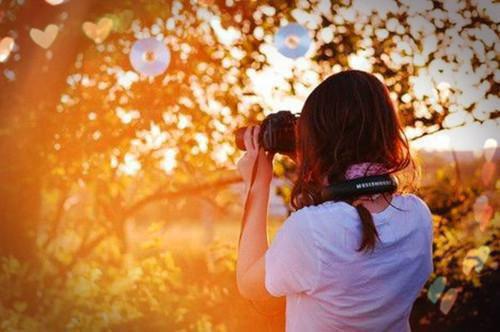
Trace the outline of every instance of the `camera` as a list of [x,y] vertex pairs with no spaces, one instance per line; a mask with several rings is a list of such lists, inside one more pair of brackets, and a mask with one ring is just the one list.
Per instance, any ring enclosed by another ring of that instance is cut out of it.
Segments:
[[[282,110],[282,111],[268,115],[263,121],[261,125],[258,139],[259,141],[259,145],[266,151],[274,153],[293,153],[296,148],[296,143],[295,128],[298,117],[289,111]],[[238,129],[234,132],[236,145],[240,150],[245,150],[244,139],[244,134],[247,128],[246,126]]]

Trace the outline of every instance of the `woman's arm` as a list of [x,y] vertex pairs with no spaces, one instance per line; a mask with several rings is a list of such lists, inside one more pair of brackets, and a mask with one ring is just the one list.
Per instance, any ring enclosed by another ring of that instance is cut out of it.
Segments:
[[[253,185],[248,193],[251,201],[248,208],[246,224],[241,237],[236,268],[237,283],[239,291],[245,298],[255,300],[264,300],[279,299],[269,294],[265,287],[265,253],[268,248],[267,229],[267,216],[270,192],[270,185],[272,177],[272,163],[273,155],[267,153],[259,147],[258,142],[259,127],[253,127],[247,129],[244,136],[245,146],[247,151],[238,164],[238,168],[245,182],[248,191],[251,178],[253,163],[258,162],[257,174]],[[278,302],[282,304],[282,300]]]
[[267,223],[266,223],[269,198],[270,185],[259,184],[253,187],[250,193],[252,202],[249,207],[246,224],[242,234],[239,248],[236,271],[238,287],[240,292],[245,298],[252,299],[264,299],[271,296],[265,289],[265,266],[264,255],[268,247],[267,230],[266,232]]

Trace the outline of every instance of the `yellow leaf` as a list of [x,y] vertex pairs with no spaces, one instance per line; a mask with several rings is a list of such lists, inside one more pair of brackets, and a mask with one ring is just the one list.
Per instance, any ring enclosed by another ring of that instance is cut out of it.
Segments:
[[22,312],[27,308],[27,303],[23,302],[16,301],[14,304],[14,307],[17,311]]

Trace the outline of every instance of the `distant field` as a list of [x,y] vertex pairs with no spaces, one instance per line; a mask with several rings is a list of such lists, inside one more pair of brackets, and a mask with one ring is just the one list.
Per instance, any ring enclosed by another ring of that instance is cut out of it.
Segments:
[[[238,239],[241,225],[241,221],[235,217],[234,222],[225,219],[221,221],[216,221],[211,225],[200,220],[195,219],[169,224],[162,227],[158,226],[138,227],[131,226],[128,232],[130,244],[130,251],[137,252],[146,249],[154,243],[159,248],[170,251],[176,256],[204,255],[211,243],[218,243],[236,249]],[[272,218],[269,223],[269,236],[271,238],[282,223],[283,219]]]

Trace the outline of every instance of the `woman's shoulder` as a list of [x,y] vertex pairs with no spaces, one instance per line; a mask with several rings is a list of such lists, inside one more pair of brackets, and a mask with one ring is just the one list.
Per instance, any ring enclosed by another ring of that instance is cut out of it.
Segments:
[[315,232],[322,229],[321,225],[329,228],[334,227],[352,227],[354,221],[357,217],[357,212],[354,207],[350,206],[348,203],[339,201],[328,201],[320,204],[307,206],[301,208],[291,213],[288,219],[291,227],[304,230],[304,231]]
[[[307,234],[312,234],[317,227],[319,222],[324,219],[326,208],[325,206],[318,205],[306,206],[291,212],[284,222],[282,228],[288,232],[300,233],[307,237]],[[329,218],[331,219],[332,215],[330,214]],[[315,227],[311,226],[315,224]]]
[[416,208],[420,210],[425,214],[430,215],[428,216],[432,217],[432,214],[428,205],[421,197],[414,193],[407,193],[402,195],[400,195],[407,199],[412,201],[415,207]]
[[328,201],[315,205],[305,206],[295,211],[290,215],[296,215],[296,218],[307,218],[319,214],[327,212],[330,213],[333,211],[339,212],[344,211],[349,211],[345,208],[351,206],[347,203],[342,201]]

